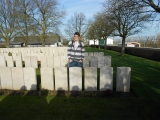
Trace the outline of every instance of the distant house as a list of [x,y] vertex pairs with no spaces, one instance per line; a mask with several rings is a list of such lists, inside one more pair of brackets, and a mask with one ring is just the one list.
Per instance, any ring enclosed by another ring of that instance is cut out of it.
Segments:
[[[125,42],[125,46],[128,47],[141,47],[141,44],[137,42]],[[122,43],[118,43],[118,46],[122,46]]]
[[[59,35],[51,35],[53,36],[49,36],[46,38],[45,45],[46,46],[51,47],[49,46],[53,47],[56,47],[58,44],[57,43],[61,42],[60,37]],[[42,46],[42,42],[38,36],[29,36],[28,39],[28,47],[41,47]],[[10,42],[10,47],[24,47],[25,45],[25,37],[15,37],[13,41]]]
[[[94,41],[95,43],[95,45],[99,45],[99,40],[95,39],[97,40],[89,40],[89,45],[94,45]],[[109,38],[107,38],[106,43],[106,45],[113,45],[113,39]],[[100,40],[100,45],[104,45],[105,44],[105,40],[103,39]]]

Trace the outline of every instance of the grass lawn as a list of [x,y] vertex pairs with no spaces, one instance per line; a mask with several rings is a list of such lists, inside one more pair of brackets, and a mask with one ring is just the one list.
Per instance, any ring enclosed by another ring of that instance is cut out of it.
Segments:
[[[91,97],[73,97],[69,96],[43,95],[39,96],[35,95],[0,95],[0,120],[10,120],[14,119],[19,120],[23,119],[24,120],[31,120],[29,119],[40,120],[42,119],[47,120],[58,120],[56,119],[69,120],[87,119],[96,120],[125,120],[123,119],[130,120],[156,120],[160,118],[160,112],[159,114],[160,108],[160,62],[153,61],[138,57],[129,55],[119,56],[119,53],[112,51],[107,50],[104,55],[108,55],[112,56],[112,66],[114,70],[114,90],[115,92],[116,71],[117,67],[124,66],[131,67],[131,93],[135,93],[135,96],[129,96],[107,97],[103,98]],[[102,52],[102,49],[99,50],[95,48],[89,48],[89,47],[85,49],[88,52],[98,52],[96,51]],[[40,79],[39,72],[37,70],[38,79]],[[37,86],[40,88],[40,85]],[[40,83],[40,81],[37,82]]]

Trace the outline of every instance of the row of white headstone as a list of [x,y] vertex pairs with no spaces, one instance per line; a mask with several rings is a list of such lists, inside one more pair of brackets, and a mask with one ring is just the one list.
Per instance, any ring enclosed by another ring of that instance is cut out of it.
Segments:
[[[64,53],[60,52],[58,53],[13,53],[10,55],[7,53],[0,53],[0,56],[6,56],[4,57],[11,56],[12,56],[14,61],[15,61],[15,57],[18,56],[22,56],[22,60],[24,61],[24,57],[27,56],[36,56],[38,61],[42,60],[40,59],[42,55],[43,56],[55,56],[53,57],[62,56],[66,56],[67,58],[67,53]],[[104,55],[104,53],[102,52],[85,52],[85,56],[87,59],[86,60],[91,58],[88,57],[93,57],[94,56],[98,58],[96,59],[103,57]]]
[[68,47],[36,47],[32,48],[30,47],[28,48],[0,48],[0,53],[57,53],[61,52],[62,53],[66,53],[68,49]]
[[[82,68],[76,67],[72,67],[68,69],[70,74],[66,74],[69,72],[67,72],[67,68],[63,67],[59,67],[55,68],[46,67],[40,69],[41,81],[41,89],[53,90],[78,91],[82,91],[82,87],[83,87],[85,91],[97,91],[97,68],[93,67],[84,68],[84,86],[83,86],[82,81]],[[0,89],[22,90],[37,90],[37,82],[36,69],[32,67],[22,68],[17,68],[3,67],[5,68],[0,68]],[[118,67],[117,70],[116,91],[123,92],[130,92],[130,82],[131,68],[129,67]],[[100,71],[99,90],[102,91],[108,90],[113,90],[113,68],[111,67],[103,67],[99,69],[101,70]]]
[[[41,67],[53,67],[51,68],[58,67],[68,67],[68,60],[67,56],[38,56],[40,57],[34,56],[22,56],[24,57],[18,56],[13,57],[11,56],[0,56],[0,67],[21,67],[23,66],[22,64],[24,60],[24,66],[26,67],[31,67],[38,68],[38,62],[40,62]],[[106,66],[111,66],[111,56],[98,56],[100,57],[94,56],[85,56],[84,60],[83,61],[83,67],[96,67],[98,68]],[[14,62],[15,60],[15,64],[14,66]]]

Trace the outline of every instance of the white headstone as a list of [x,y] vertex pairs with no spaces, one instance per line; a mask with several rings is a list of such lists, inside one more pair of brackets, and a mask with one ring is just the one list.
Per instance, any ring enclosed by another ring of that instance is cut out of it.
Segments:
[[15,59],[16,67],[22,67],[22,60],[21,56],[16,56]]
[[54,56],[54,67],[60,67],[61,65],[61,60],[59,56]]
[[0,67],[6,67],[6,63],[5,58],[4,56],[0,56]]
[[41,59],[41,69],[43,67],[47,67],[48,65],[47,64],[47,60],[46,56],[42,56],[40,57]]
[[89,68],[84,68],[84,81],[85,91],[97,91],[97,68],[93,67],[87,67]]
[[93,52],[88,52],[88,56],[94,56]]
[[99,52],[98,56],[104,56],[104,52]]
[[99,53],[98,52],[94,52],[94,56],[99,56]]
[[26,56],[24,57],[25,61],[24,59],[25,63],[25,67],[31,67],[31,63],[30,56]]
[[59,56],[59,54],[55,52],[53,55],[55,56]]
[[8,53],[3,53],[5,57],[8,57]]
[[60,56],[64,56],[64,52],[59,52],[58,55]]
[[13,90],[24,90],[25,86],[23,76],[23,68],[11,68],[12,74]]
[[55,90],[63,90],[68,91],[68,87],[67,72],[67,68],[65,67],[56,67],[58,68],[54,68],[55,74]]
[[23,68],[24,77],[25,89],[26,90],[36,90],[37,88],[37,82],[36,73],[36,69],[32,67],[25,67],[27,68]]
[[68,60],[67,56],[60,56],[61,63],[61,67],[68,67]]
[[53,73],[53,68],[45,67],[43,68],[41,68],[41,84],[42,88],[41,86],[42,89],[54,90],[54,86]]
[[37,57],[38,61],[41,61],[41,56],[45,56],[44,53],[37,53]]
[[36,56],[31,56],[30,60],[31,58],[31,67],[38,68],[38,62],[36,61],[38,61]]
[[82,68],[78,67],[70,67],[69,70],[69,90],[72,91],[81,91],[82,89]]
[[85,51],[84,56],[88,56],[88,52],[86,52]]
[[104,56],[98,56],[98,61],[104,61]]
[[47,66],[53,68],[54,68],[54,57],[52,56],[47,56]]
[[104,56],[105,67],[106,66],[111,66],[111,56]]
[[1,84],[1,88],[4,89],[8,89],[12,90],[13,89],[12,82],[11,69],[12,68],[6,67],[1,67],[0,70]]
[[100,91],[104,91],[108,89],[111,90],[113,90],[113,68],[111,67],[101,67],[100,70]]
[[90,65],[92,67],[98,67],[98,60],[96,56],[91,56]]
[[98,68],[104,67],[105,65],[104,60],[100,61],[98,61]]
[[131,69],[130,67],[117,67],[117,74],[116,87],[116,91],[123,92],[130,92],[130,83]]
[[13,61],[15,61],[15,57],[18,56],[16,54],[18,53],[12,53]]
[[7,56],[6,58],[5,56],[7,63],[7,67],[14,67],[13,59],[12,56]]
[[48,53],[48,56],[54,56],[54,54],[52,53]]

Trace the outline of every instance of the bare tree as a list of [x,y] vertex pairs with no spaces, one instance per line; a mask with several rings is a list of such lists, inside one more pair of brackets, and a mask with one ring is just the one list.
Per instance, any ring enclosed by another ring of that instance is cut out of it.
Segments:
[[1,0],[0,3],[0,36],[4,41],[5,39],[6,45],[7,49],[8,48],[11,40],[17,35],[18,28],[17,23],[18,22],[17,17],[17,1],[15,0]]
[[33,0],[34,4],[35,4],[35,8],[36,8],[33,13],[34,13],[34,20],[32,24],[32,29],[38,36],[42,42],[42,46],[44,47],[45,46],[46,38],[47,37],[49,32],[53,32],[54,31],[55,33],[58,28],[58,26],[61,22],[61,21],[65,14],[65,11],[60,11],[57,7],[58,5],[57,0]]
[[75,32],[79,32],[81,36],[81,38],[82,40],[84,36],[85,36],[87,28],[87,21],[85,16],[84,13],[74,13],[73,17],[72,15],[71,17],[68,21],[68,23],[67,23],[65,31],[67,35],[69,35],[70,38],[72,38]]
[[149,6],[154,9],[149,11],[151,12],[155,12],[160,13],[160,0],[135,0],[133,1],[138,1],[140,5],[141,3],[141,6]]
[[98,12],[98,13],[94,15],[94,18],[93,23],[92,21],[88,30],[88,36],[93,39],[94,37],[94,39],[98,39],[99,41],[99,50],[100,48],[100,42],[101,38],[103,38],[105,42],[104,45],[104,52],[106,49],[106,41],[109,36],[110,36],[114,29],[113,26],[110,21],[112,21],[108,19],[111,19],[102,12]]
[[112,25],[114,26],[115,30],[115,31],[114,35],[119,36],[122,38],[122,43],[121,56],[124,55],[125,51],[125,39],[129,36],[139,33],[141,30],[145,28],[145,24],[150,16],[147,15],[143,13],[144,8],[140,6],[129,0],[108,0],[102,5],[104,5],[105,11],[107,15],[109,14],[112,20]]
[[31,32],[31,23],[33,20],[33,14],[34,8],[32,0],[20,0],[18,1],[19,13],[18,11],[19,15],[19,22],[18,24],[20,29],[19,30],[20,34],[24,40],[25,41],[25,45],[27,48],[28,43],[28,39]]

